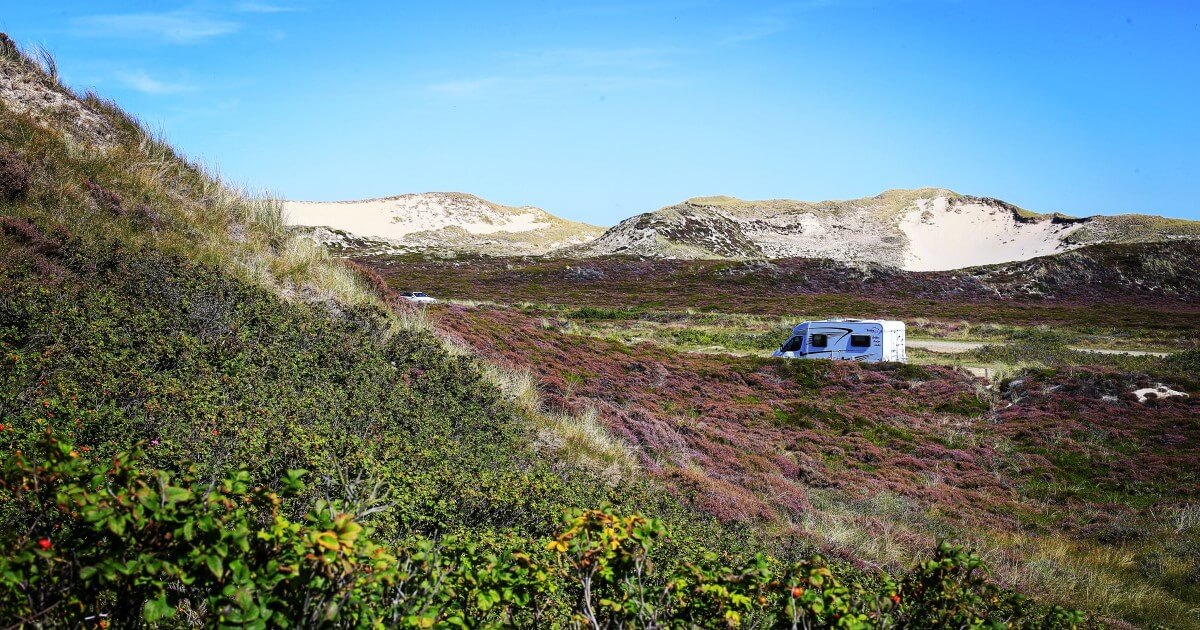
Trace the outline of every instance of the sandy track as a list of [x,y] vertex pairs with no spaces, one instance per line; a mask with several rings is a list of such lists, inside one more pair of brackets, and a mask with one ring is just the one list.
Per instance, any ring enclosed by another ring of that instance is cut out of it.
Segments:
[[[1003,344],[1003,341],[989,342],[957,341],[934,339],[914,339],[910,338],[905,342],[909,348],[918,348],[935,352],[952,354],[966,352],[987,345]],[[1143,350],[1121,350],[1078,347],[1071,347],[1072,350],[1105,354],[1127,354],[1135,356],[1153,356],[1164,357],[1170,354],[1166,352]]]

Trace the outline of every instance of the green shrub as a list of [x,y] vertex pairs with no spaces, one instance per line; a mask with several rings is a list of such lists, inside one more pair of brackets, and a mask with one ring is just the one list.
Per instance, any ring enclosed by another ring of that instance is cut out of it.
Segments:
[[872,364],[863,364],[868,369],[878,371],[889,372],[902,379],[920,381],[929,380],[934,377],[927,369],[919,365],[909,363],[887,362],[881,362]]
[[1200,391],[1200,348],[1176,353],[1161,359],[1157,365],[1150,368],[1150,373],[1160,378],[1171,381],[1176,385],[1192,392]]
[[832,362],[824,359],[812,360],[780,359],[763,359],[760,364],[773,365],[782,377],[792,381],[803,388],[814,389],[819,387],[826,381]]
[[576,319],[581,319],[586,321],[609,320],[631,320],[638,319],[641,314],[639,311],[628,309],[608,308],[588,306],[584,306],[569,313],[569,317]]
[[694,628],[757,627],[853,628],[922,627],[1074,627],[1083,621],[1081,614],[1060,609],[1036,610],[1026,598],[999,590],[985,581],[979,556],[948,545],[897,582],[887,579],[847,584],[819,555],[787,566],[761,554],[730,566],[711,553],[695,562],[671,562],[659,550],[667,534],[662,522],[639,515],[622,516],[606,507],[569,513],[564,529],[547,543],[529,539],[450,536],[437,541],[417,535],[390,547],[374,540],[374,532],[340,504],[319,499],[301,520],[288,519],[284,502],[302,494],[304,470],[287,471],[278,493],[250,483],[250,474],[240,470],[216,479],[185,466],[181,474],[147,467],[141,448],[94,460],[47,431],[34,452],[10,451],[0,466],[0,496],[8,512],[32,517],[27,526],[0,529],[0,617],[23,624],[52,626],[157,624],[182,615],[191,624],[252,627],[523,627],[545,625]]
[[962,393],[951,399],[940,404],[935,407],[935,411],[960,415],[965,416],[976,416],[988,411],[991,405],[986,401],[981,399],[976,395],[967,393]]

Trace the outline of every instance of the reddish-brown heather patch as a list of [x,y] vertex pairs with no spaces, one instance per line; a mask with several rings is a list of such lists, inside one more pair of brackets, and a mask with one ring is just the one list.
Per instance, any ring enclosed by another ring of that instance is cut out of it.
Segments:
[[63,230],[56,230],[49,236],[36,225],[26,219],[13,216],[0,216],[0,267],[19,264],[28,265],[47,285],[56,286],[75,276],[60,264],[65,242],[69,241],[70,235]]
[[378,297],[386,302],[390,302],[394,301],[395,295],[382,276],[372,268],[361,264],[352,260],[345,260],[346,264],[358,274],[367,284]]
[[[888,368],[842,363],[808,363],[797,377],[786,363],[748,357],[679,353],[649,343],[632,347],[614,341],[561,333],[512,308],[449,306],[432,311],[437,326],[490,359],[530,369],[538,378],[546,406],[575,411],[594,405],[609,431],[636,447],[646,470],[661,479],[677,496],[719,517],[730,521],[800,520],[811,507],[811,490],[831,491],[850,504],[886,491],[906,498],[924,512],[954,526],[1016,530],[1033,522],[1084,534],[1088,519],[1144,508],[1137,505],[1113,509],[1103,497],[1105,490],[1162,493],[1153,503],[1186,501],[1198,495],[1188,476],[1200,461],[1200,427],[1197,400],[1180,400],[1141,405],[1124,398],[1113,401],[1102,397],[1114,387],[1128,392],[1138,378],[1090,369],[1024,381],[991,403],[995,409],[973,417],[935,411],[940,404],[976,394],[979,383],[969,375],[944,367],[928,367],[929,379],[909,382]],[[1053,485],[1077,483],[1082,475],[1095,479],[1095,487],[1069,492]],[[908,533],[920,543],[932,542],[918,533]],[[869,517],[861,526],[874,527]]]
[[161,229],[164,225],[163,216],[146,203],[140,203],[135,209],[137,219],[149,227],[154,230]]
[[39,253],[56,253],[62,245],[58,241],[46,235],[35,225],[26,219],[13,216],[0,216],[0,236],[8,236],[20,243]]
[[100,185],[89,180],[84,183],[89,194],[99,207],[112,213],[117,216],[124,216],[127,214],[123,206],[123,199],[120,194],[107,189]]
[[22,157],[16,152],[6,148],[0,148],[0,200],[9,201],[17,200],[25,197],[29,190],[32,174],[32,170]]

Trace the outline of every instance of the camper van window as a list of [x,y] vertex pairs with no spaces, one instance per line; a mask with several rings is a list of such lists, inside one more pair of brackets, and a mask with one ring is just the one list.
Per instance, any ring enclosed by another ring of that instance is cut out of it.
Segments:
[[853,347],[870,347],[871,339],[869,335],[850,335],[850,345]]
[[811,334],[810,345],[813,347],[818,347],[823,348],[828,346],[828,336],[825,334]]
[[802,336],[790,338],[784,345],[781,350],[784,352],[794,352],[800,350],[803,340]]

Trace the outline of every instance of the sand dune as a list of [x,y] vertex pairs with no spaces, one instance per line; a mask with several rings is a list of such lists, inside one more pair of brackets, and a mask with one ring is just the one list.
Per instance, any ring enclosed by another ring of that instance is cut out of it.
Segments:
[[559,248],[588,242],[603,232],[603,228],[564,220],[535,207],[513,207],[496,204],[469,194],[433,192],[359,201],[332,202],[285,201],[289,225],[333,228],[360,237],[385,241],[390,252],[423,249],[440,249],[502,255],[544,254]]
[[913,271],[935,271],[1022,260],[1057,253],[1072,248],[1063,239],[1080,228],[1082,223],[1062,223],[1048,219],[1020,221],[1007,208],[979,203],[953,203],[946,197],[918,200],[915,207],[901,218],[898,226],[908,240],[902,268]]
[[373,200],[338,202],[312,202],[294,201],[284,202],[290,224],[313,226],[323,225],[340,229],[362,236],[392,239],[401,239],[410,234],[456,227],[472,234],[488,234],[498,232],[524,232],[550,227],[552,218],[545,212],[535,208],[512,208],[490,203],[476,197],[452,193],[421,193]]
[[426,193],[352,202],[286,202],[291,225],[324,226],[349,234],[312,234],[314,238],[351,242],[342,249],[356,249],[353,236],[376,240],[373,249],[381,252],[442,251],[508,255],[628,256],[671,259],[747,259],[822,258],[845,262],[878,264],[914,271],[937,271],[1031,259],[1098,243],[1147,242],[1200,237],[1200,223],[1140,215],[1099,216],[1076,219],[1054,214],[1037,215],[996,199],[963,195],[944,189],[889,190],[870,198],[814,202],[787,200],[746,201],[730,197],[701,197],[629,218],[609,230],[565,220],[532,206],[509,207],[463,193]]

